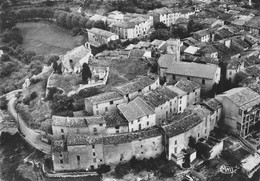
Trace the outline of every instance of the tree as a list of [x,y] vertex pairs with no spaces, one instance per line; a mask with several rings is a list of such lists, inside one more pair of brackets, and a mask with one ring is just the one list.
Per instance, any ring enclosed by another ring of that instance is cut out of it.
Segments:
[[73,102],[74,102],[73,98],[69,97],[65,96],[67,95],[61,95],[56,93],[53,95],[53,99],[51,107],[54,112],[58,112],[62,111],[71,110],[73,109]]
[[98,21],[96,21],[93,23],[93,27],[101,29],[106,30],[108,29],[107,25],[103,22],[105,21],[100,20]]
[[162,22],[158,22],[154,24],[155,31],[156,30],[161,29],[168,29],[167,25]]
[[192,148],[195,148],[196,146],[196,138],[195,138],[191,136],[190,135],[189,140],[188,146]]
[[59,59],[59,56],[57,55],[51,55],[46,62],[46,63],[49,67],[52,63],[56,62],[56,64]]
[[4,53],[1,57],[0,59],[2,62],[6,62],[11,60],[8,54]]
[[9,7],[9,3],[6,1],[1,4],[1,9],[4,11],[8,9]]
[[201,142],[197,142],[196,145],[197,155],[202,158],[207,159],[210,157],[210,147],[206,144]]
[[173,177],[175,175],[177,167],[176,163],[173,161],[171,160],[161,168],[161,172],[163,177]]
[[111,169],[109,165],[104,164],[103,163],[97,171],[98,174],[101,174],[109,172]]
[[90,69],[88,65],[89,64],[84,63],[83,65],[82,74],[82,78],[83,82],[87,82],[89,77],[90,79],[92,76],[91,70]]
[[160,29],[153,31],[150,36],[150,41],[153,41],[155,39],[164,40],[168,40],[171,36],[170,32],[168,30],[164,29]]

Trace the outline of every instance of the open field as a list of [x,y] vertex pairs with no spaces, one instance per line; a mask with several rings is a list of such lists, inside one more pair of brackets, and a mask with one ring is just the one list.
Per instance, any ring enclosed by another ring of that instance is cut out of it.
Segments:
[[58,55],[66,53],[69,50],[77,46],[82,44],[84,37],[80,36],[73,37],[71,32],[58,26],[54,23],[45,21],[40,21],[42,22],[27,22],[19,23],[18,22],[17,27],[21,29],[24,40],[22,46],[25,50],[29,50],[34,51],[38,54],[40,55],[47,56],[53,54],[58,54]]

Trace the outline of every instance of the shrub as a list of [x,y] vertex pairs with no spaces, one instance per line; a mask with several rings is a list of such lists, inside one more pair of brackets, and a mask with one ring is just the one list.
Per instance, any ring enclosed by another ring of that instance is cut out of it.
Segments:
[[104,164],[103,163],[97,171],[98,174],[106,173],[110,171],[111,169],[109,165]]
[[2,110],[6,110],[7,108],[8,101],[5,96],[1,98],[0,101],[0,109]]
[[122,163],[118,164],[115,168],[115,173],[116,177],[120,178],[129,173],[129,172],[131,168],[130,164],[128,163]]
[[10,58],[8,54],[5,53],[2,55],[0,60],[4,62],[10,61]]

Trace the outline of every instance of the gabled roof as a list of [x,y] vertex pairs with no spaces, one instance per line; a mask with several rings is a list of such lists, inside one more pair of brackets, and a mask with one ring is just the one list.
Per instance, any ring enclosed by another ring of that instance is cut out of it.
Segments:
[[83,127],[88,127],[88,125],[96,124],[105,123],[104,118],[100,116],[96,116],[80,117],[68,117],[56,116],[52,116],[52,126],[70,127],[74,127],[78,128]]
[[170,74],[181,75],[186,76],[203,78],[208,79],[212,79],[215,77],[216,73],[219,68],[217,65],[209,64],[190,63],[186,62],[178,62],[176,61],[172,63],[172,64],[166,71],[166,73]]
[[194,113],[197,113],[202,119],[212,114],[212,111],[205,107],[200,105],[192,105],[188,106],[185,110],[186,111],[190,111]]
[[205,46],[199,49],[198,52],[202,53],[203,54],[207,54],[216,53],[217,51],[217,49],[212,45],[208,45],[206,46]]
[[252,19],[245,23],[245,26],[254,28],[259,29],[260,29],[260,16],[256,16],[252,18]]
[[98,104],[106,102],[113,101],[121,99],[123,99],[122,95],[121,95],[117,92],[104,92],[106,93],[98,94],[98,95],[86,98],[86,99],[91,101],[94,104]]
[[131,82],[121,85],[114,87],[113,90],[114,90],[121,94],[122,95],[124,95],[138,91],[150,85],[156,81],[152,79],[147,76],[143,76],[132,80]]
[[189,112],[185,112],[181,114],[172,118],[173,119],[169,120],[171,123],[165,126],[163,126],[163,128],[168,137],[173,137],[175,136],[186,132],[198,125],[198,124],[202,122],[202,120],[200,116],[198,114]]
[[100,35],[100,36],[108,38],[116,34],[113,33],[102,29],[96,28],[91,28],[91,29],[87,31],[90,33],[92,33],[96,35]]
[[202,103],[201,105],[205,106],[209,109],[213,111],[214,111],[222,107],[221,103],[216,100],[215,98],[212,98]]
[[188,93],[192,92],[197,89],[201,87],[200,86],[199,84],[189,80],[185,79],[182,79],[178,81],[174,86]]
[[203,37],[210,34],[208,29],[202,29],[204,30],[200,30],[193,33],[193,35],[201,37]]
[[145,52],[144,50],[135,49],[132,49],[131,51],[130,49],[129,56],[130,57],[142,58],[144,56]]
[[128,124],[128,122],[124,117],[119,111],[120,110],[118,110],[111,112],[107,112],[104,116],[104,118],[106,122],[106,126],[109,127],[123,126],[127,126]]
[[172,90],[166,87],[160,87],[155,90],[148,92],[148,93],[141,96],[140,96],[148,105],[154,109],[159,106],[160,106],[166,102],[178,96],[178,94]]
[[139,119],[146,116],[154,114],[154,110],[139,97],[138,97],[131,101],[127,104],[122,104],[118,105],[118,108],[119,110],[124,116],[128,121],[129,122]]
[[95,136],[91,135],[91,136],[87,134],[68,134],[67,140],[67,144],[68,146],[83,145],[89,145],[102,144],[102,137],[100,136]]
[[160,56],[158,60],[158,63],[159,67],[163,68],[167,68],[171,65],[173,61],[176,61],[176,56],[171,54],[164,54]]
[[238,88],[234,88],[223,93],[223,96],[227,97],[227,98],[243,110],[245,110],[254,106],[255,105],[260,103],[260,95],[252,90],[252,89],[245,87],[240,87]]
[[200,48],[194,46],[190,46],[184,50],[184,53],[186,53],[194,55]]

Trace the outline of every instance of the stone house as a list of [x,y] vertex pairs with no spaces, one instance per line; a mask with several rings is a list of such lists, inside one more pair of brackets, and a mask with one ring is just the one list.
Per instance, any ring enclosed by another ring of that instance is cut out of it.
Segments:
[[156,125],[161,124],[167,119],[173,116],[173,115],[177,114],[177,108],[178,102],[177,104],[178,98],[178,94],[172,90],[166,87],[160,87],[156,89],[156,90],[148,92],[148,93],[141,96],[140,97],[154,110],[156,118]]
[[245,25],[244,25],[246,30],[247,30],[251,33],[255,35],[260,35],[260,30],[259,32],[260,26],[260,16],[256,16],[252,18],[252,19],[245,23]]
[[193,33],[193,37],[199,41],[202,42],[210,42],[210,33],[208,29],[202,29],[204,30],[200,30]]
[[106,44],[110,42],[111,41],[119,39],[118,35],[115,34],[105,30],[97,28],[91,28],[91,29],[86,31],[88,31],[88,40],[91,45],[95,47],[98,47],[104,44]]
[[148,128],[156,125],[155,114],[154,110],[144,101],[139,97],[136,98],[128,103],[129,104],[122,104],[118,105],[118,108],[120,112],[125,118],[128,122],[129,132],[131,132]]
[[69,134],[85,134],[94,135],[102,133],[104,133],[106,128],[106,123],[103,117],[98,116],[98,117],[93,116],[87,117],[69,117],[53,116],[52,119],[52,127],[53,137],[56,139],[61,139],[65,140]]
[[143,76],[132,80],[131,82],[121,85],[112,88],[112,90],[117,92],[123,96],[124,98],[128,100],[128,102],[132,100],[142,93],[146,93],[157,88],[159,85],[160,87],[159,81],[159,77],[153,78],[155,77]]
[[98,95],[86,98],[85,99],[85,109],[88,113],[90,115],[95,115],[93,116],[99,115],[103,115],[107,112],[110,112],[116,110],[116,106],[120,104],[128,102],[127,101],[127,99],[117,92],[104,92],[106,93],[98,94]]
[[226,75],[226,79],[230,81],[231,83],[235,83],[236,79],[236,76],[237,72],[244,70],[244,61],[246,60],[240,59],[232,59],[227,65]]
[[200,94],[201,90],[199,89],[201,89],[199,84],[192,81],[190,81],[186,79],[182,79],[180,80],[173,86],[177,88],[175,89],[180,89],[185,92],[186,92],[187,98],[187,103],[186,107],[189,107],[187,106],[192,105],[198,103],[200,100]]
[[114,110],[116,111],[107,112],[104,116],[105,122],[106,120],[106,132],[107,134],[111,134],[122,133],[129,132],[128,122],[125,117],[121,114],[119,110]]
[[238,88],[234,88],[216,96],[215,98],[221,103],[223,107],[222,118],[224,121],[224,123],[230,131],[241,136],[241,137],[245,137],[250,133],[252,126],[254,126],[259,120],[260,108],[259,110],[260,100],[260,95],[249,88],[245,87],[240,87]]

